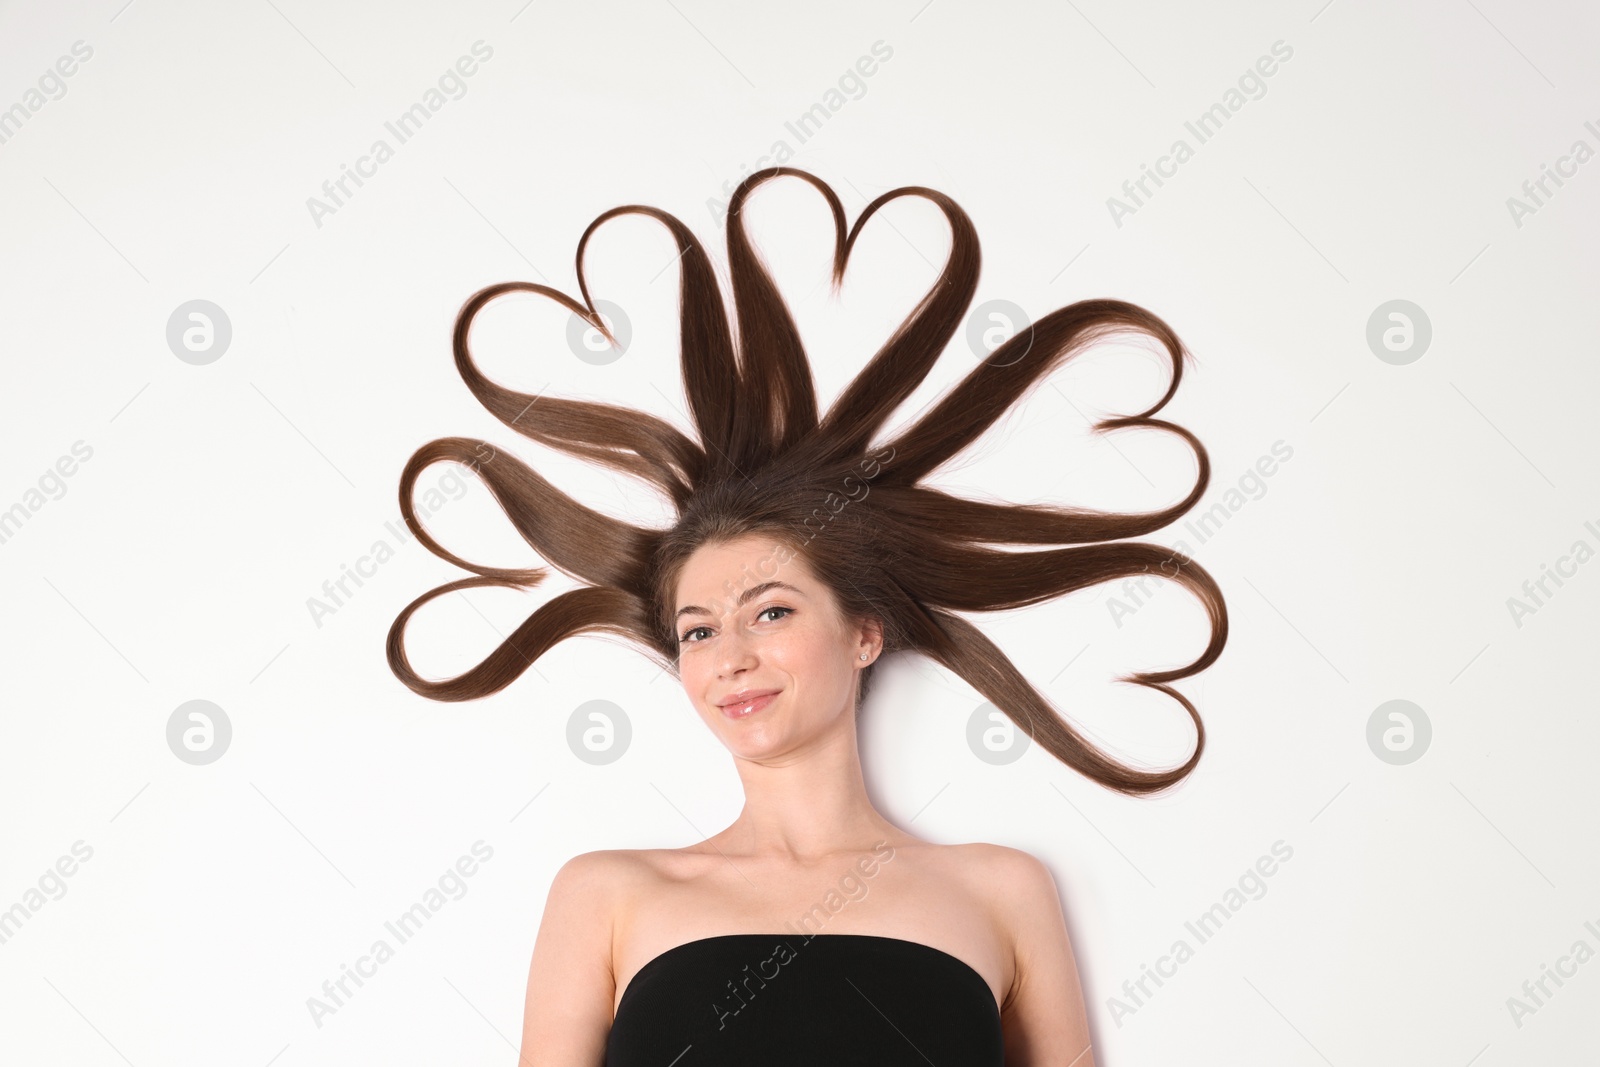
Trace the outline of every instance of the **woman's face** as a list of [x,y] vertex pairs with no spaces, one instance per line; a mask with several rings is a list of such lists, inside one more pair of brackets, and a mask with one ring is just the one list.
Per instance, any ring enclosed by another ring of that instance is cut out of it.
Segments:
[[[727,543],[704,545],[691,556],[682,570],[674,606],[681,683],[703,721],[734,755],[751,759],[788,754],[836,728],[853,729],[857,672],[874,661],[882,643],[877,625],[853,626],[843,620],[831,591],[816,579],[805,562],[770,537],[751,535]],[[748,700],[722,706],[743,693],[775,695],[751,708]]]

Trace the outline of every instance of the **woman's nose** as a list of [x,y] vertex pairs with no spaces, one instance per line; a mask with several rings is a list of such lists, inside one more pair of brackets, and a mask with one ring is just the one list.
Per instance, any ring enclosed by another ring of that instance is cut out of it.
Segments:
[[718,649],[718,667],[721,674],[726,677],[752,667],[756,659],[753,645],[748,637],[736,628],[729,628],[723,636]]

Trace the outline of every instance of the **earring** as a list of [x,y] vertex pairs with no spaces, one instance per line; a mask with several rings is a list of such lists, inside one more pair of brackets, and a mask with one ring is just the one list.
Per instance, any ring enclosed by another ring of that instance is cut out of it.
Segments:
[[865,652],[860,655],[860,660],[867,660],[868,656]]

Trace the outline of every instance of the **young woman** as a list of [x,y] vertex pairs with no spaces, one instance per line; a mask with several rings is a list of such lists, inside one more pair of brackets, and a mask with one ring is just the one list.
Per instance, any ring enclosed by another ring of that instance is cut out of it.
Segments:
[[[753,173],[729,201],[728,246],[739,343],[736,349],[709,259],[687,228],[667,213],[633,204],[597,217],[577,246],[581,303],[547,286],[507,282],[475,293],[457,319],[453,347],[463,379],[491,412],[527,437],[644,478],[672,500],[679,519],[667,530],[637,528],[579,505],[522,463],[470,438],[442,438],[417,451],[401,476],[401,507],[408,526],[431,551],[477,574],[426,593],[401,612],[388,636],[390,668],[414,691],[438,700],[470,700],[500,690],[564,637],[586,632],[621,635],[676,675],[696,712],[730,754],[746,798],[738,819],[708,840],[679,849],[593,851],[567,861],[550,887],[530,966],[521,1061],[531,1067],[643,1067],[841,1063],[1093,1067],[1082,989],[1054,879],[1031,854],[995,844],[931,844],[896,827],[872,806],[862,778],[855,723],[875,665],[888,652],[920,652],[960,675],[1057,759],[1107,787],[1137,796],[1180,782],[1201,758],[1205,732],[1193,704],[1166,683],[1200,672],[1221,654],[1228,628],[1223,598],[1213,579],[1188,556],[1153,544],[1119,541],[1167,526],[1200,499],[1210,475],[1204,447],[1182,427],[1152,417],[1177,391],[1186,349],[1166,324],[1143,308],[1113,300],[1087,300],[1053,312],[997,348],[923,417],[881,447],[871,439],[925,376],[957,328],[976,288],[980,257],[972,222],[952,200],[922,186],[895,190],[870,203],[846,237],[842,205],[824,182],[789,167]],[[1140,515],[970,501],[919,483],[973,441],[1046,373],[1103,337],[1122,330],[1154,336],[1172,357],[1172,385],[1147,412],[1100,422],[1099,429],[1152,425],[1185,438],[1199,461],[1195,487],[1177,506]],[[699,444],[658,418],[615,406],[516,393],[484,378],[470,357],[466,337],[477,311],[508,290],[552,297],[611,339],[583,281],[583,248],[598,225],[620,213],[644,213],[666,224],[680,246],[683,374]],[[1205,652],[1189,666],[1125,679],[1170,694],[1195,722],[1196,742],[1189,760],[1165,772],[1127,768],[1088,743],[962,613],[1016,608],[1127,575],[1154,572],[1188,587],[1207,608],[1213,632]],[[898,195],[922,195],[943,209],[953,232],[948,264],[920,305],[820,419],[808,362],[787,309],[744,235],[741,209],[752,188],[777,175],[799,176],[823,193],[835,217],[835,289],[863,223]],[[428,681],[411,670],[402,645],[405,622],[426,601],[463,587],[537,584],[547,572],[479,567],[448,553],[417,522],[409,501],[417,474],[440,459],[474,466],[523,535],[547,562],[588,585],[548,601],[480,665],[455,679]],[[993,545],[1071,545],[1017,552]]]

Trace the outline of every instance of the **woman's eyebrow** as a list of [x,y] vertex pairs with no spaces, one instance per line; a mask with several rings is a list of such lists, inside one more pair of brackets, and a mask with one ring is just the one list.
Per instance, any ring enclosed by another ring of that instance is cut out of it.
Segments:
[[[787,590],[803,597],[805,594],[797,588],[781,581],[773,580],[756,585],[741,593],[735,607],[742,607],[750,600],[774,588]],[[690,605],[679,609],[674,618],[677,619],[689,614],[704,615],[712,615],[711,611],[702,607]]]

